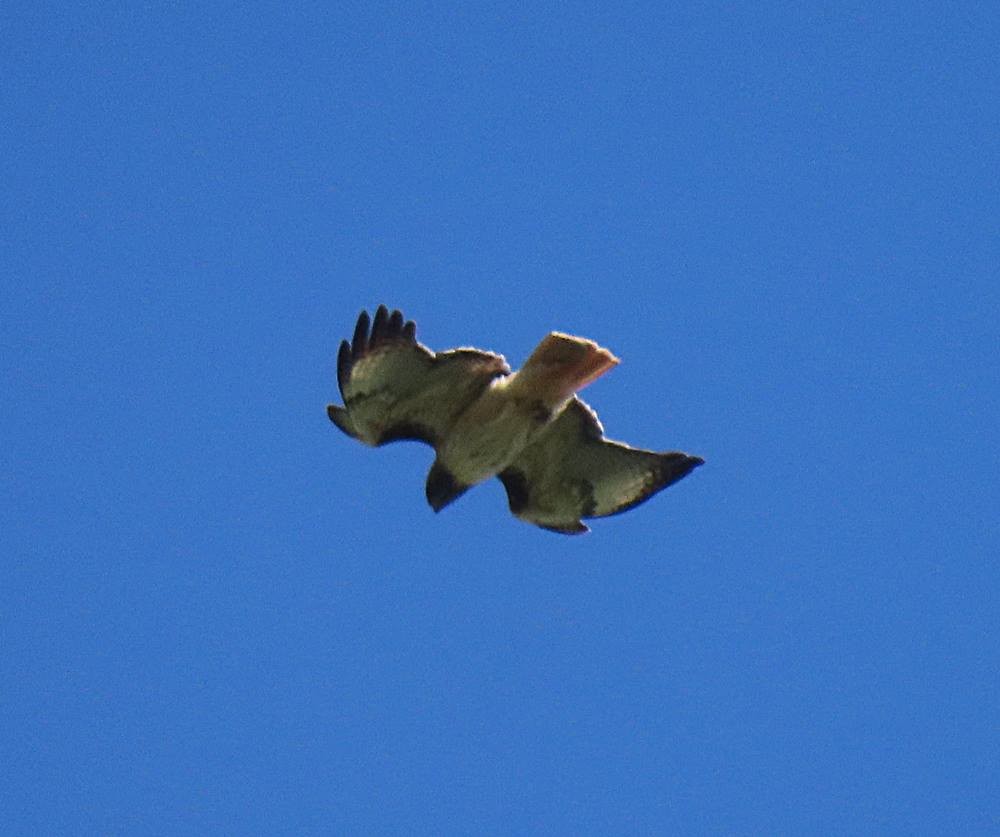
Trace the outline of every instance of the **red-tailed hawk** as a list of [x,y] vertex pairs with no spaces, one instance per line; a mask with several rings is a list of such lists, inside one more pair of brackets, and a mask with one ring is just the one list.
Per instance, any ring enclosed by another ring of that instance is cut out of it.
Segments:
[[497,475],[505,487],[511,512],[524,521],[568,535],[589,531],[581,519],[614,515],[638,505],[703,463],[703,459],[680,452],[656,453],[605,439],[595,412],[574,394],[619,363],[618,358],[592,341],[556,332],[547,334],[519,371],[512,373],[503,356],[466,347],[435,353],[415,340],[416,326],[398,311],[379,306],[372,321],[364,310],[358,318],[352,341],[341,342],[336,373],[345,406],[328,405],[329,419],[347,435],[375,447],[397,440],[418,440],[430,444],[437,453],[426,482],[426,498],[436,513],[473,486]]

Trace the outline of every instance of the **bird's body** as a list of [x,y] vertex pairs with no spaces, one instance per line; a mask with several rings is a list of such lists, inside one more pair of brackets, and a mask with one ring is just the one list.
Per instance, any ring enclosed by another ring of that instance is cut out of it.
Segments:
[[452,430],[438,449],[437,460],[460,484],[472,486],[496,475],[508,465],[547,424],[551,419],[551,415],[541,410],[535,402],[515,397],[510,391],[511,377],[504,377],[493,380],[478,398],[458,417]]
[[373,447],[405,438],[431,443],[437,455],[427,479],[427,499],[436,512],[473,486],[496,475],[505,484],[512,513],[528,522],[568,534],[587,531],[580,518],[611,515],[640,503],[702,463],[702,459],[677,452],[657,454],[606,440],[595,414],[574,394],[619,363],[616,357],[592,341],[556,332],[547,335],[518,372],[512,373],[502,356],[474,349],[458,349],[436,354],[415,341],[415,325],[381,305],[372,320],[362,311],[352,341],[342,343],[338,359],[338,379],[346,406],[329,405],[328,416],[342,431]]
[[558,415],[575,392],[618,363],[612,354],[592,341],[553,332],[546,337],[520,370],[509,375],[495,377],[478,397],[461,413],[438,451],[438,460],[460,483],[471,486],[495,476],[512,462]]

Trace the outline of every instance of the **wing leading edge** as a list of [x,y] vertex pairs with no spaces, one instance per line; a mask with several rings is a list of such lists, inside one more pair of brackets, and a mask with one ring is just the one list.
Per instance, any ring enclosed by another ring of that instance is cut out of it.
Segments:
[[376,446],[399,440],[417,440],[436,446],[457,417],[495,377],[509,374],[510,370],[502,356],[473,349],[458,349],[438,354],[416,341],[416,323],[405,319],[400,311],[380,305],[371,320],[366,310],[359,315],[351,341],[343,340],[338,354],[337,379],[345,406],[327,405],[329,419],[345,433],[367,444]]
[[575,396],[559,417],[498,476],[505,487],[511,512],[520,519],[561,533],[574,534],[589,531],[582,519],[614,515],[635,507],[686,475],[705,461],[700,458],[676,451],[662,453],[634,448],[605,438],[602,427],[593,410]]

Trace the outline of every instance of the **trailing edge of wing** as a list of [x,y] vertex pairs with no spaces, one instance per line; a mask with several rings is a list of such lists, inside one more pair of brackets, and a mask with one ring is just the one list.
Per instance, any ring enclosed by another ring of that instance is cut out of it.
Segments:
[[459,349],[437,354],[416,341],[416,323],[405,319],[402,313],[380,305],[371,319],[365,310],[360,313],[351,340],[341,342],[337,362],[337,377],[345,407],[330,405],[328,416],[344,432],[369,445],[379,445],[402,440],[417,440],[435,446],[460,412],[479,395],[494,377],[510,373],[502,356],[473,349]]
[[549,428],[498,475],[506,490],[511,513],[527,522],[564,533],[583,532],[582,519],[614,515],[638,506],[703,463],[701,458],[678,452],[662,453],[640,449],[606,439],[596,414],[579,398],[574,398]]

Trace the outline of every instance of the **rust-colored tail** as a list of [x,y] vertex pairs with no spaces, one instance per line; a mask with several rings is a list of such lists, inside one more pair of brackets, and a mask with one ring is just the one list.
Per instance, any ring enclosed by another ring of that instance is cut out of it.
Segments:
[[619,359],[593,341],[553,331],[543,339],[515,376],[517,388],[539,399],[550,409],[554,409],[573,395],[619,363]]

